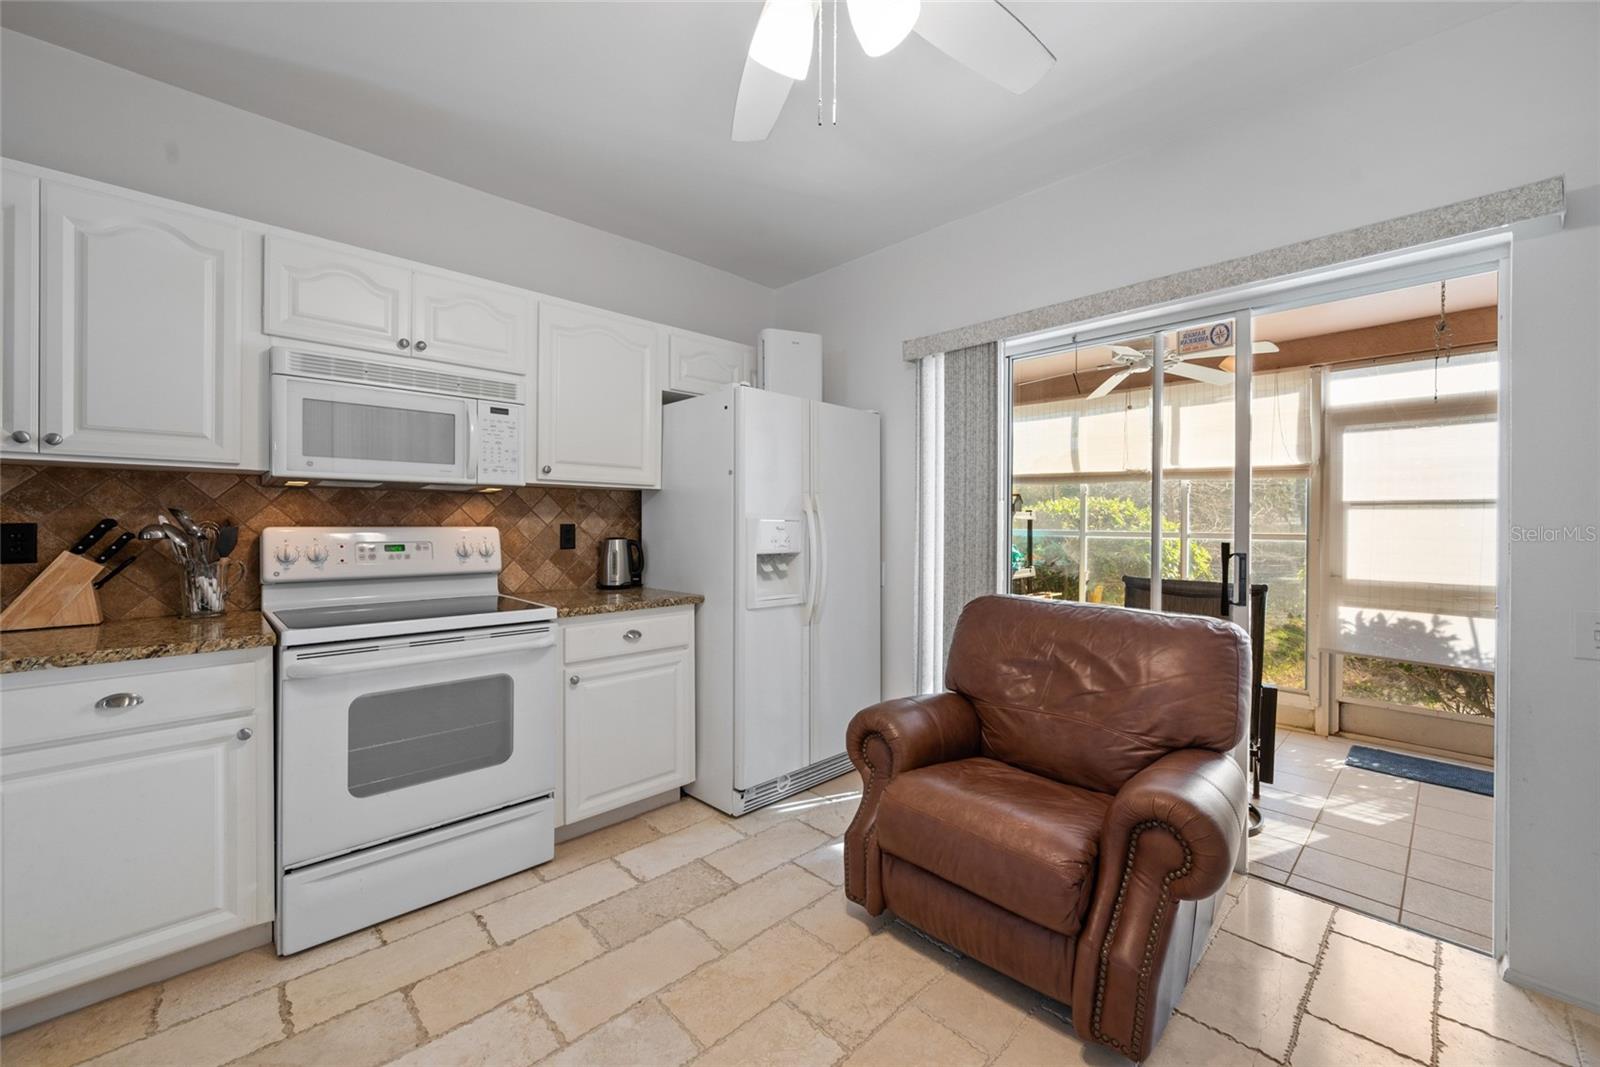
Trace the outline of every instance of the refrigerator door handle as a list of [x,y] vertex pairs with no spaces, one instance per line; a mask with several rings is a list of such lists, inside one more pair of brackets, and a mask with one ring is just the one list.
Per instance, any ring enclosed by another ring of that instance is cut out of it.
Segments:
[[820,495],[812,495],[812,508],[816,518],[817,534],[813,551],[813,558],[816,562],[818,575],[813,594],[811,616],[813,620],[820,614],[821,604],[826,591],[829,561],[826,548],[827,525]]
[[810,626],[815,618],[819,593],[820,563],[818,556],[820,549],[820,534],[818,517],[813,498],[808,494],[803,497],[803,511],[806,524],[807,542],[807,587],[805,625]]

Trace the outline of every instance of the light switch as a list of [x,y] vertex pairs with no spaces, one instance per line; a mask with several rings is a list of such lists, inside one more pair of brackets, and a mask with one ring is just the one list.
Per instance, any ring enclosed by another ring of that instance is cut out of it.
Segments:
[[1579,611],[1577,615],[1576,638],[1576,656],[1583,659],[1600,660],[1600,612],[1592,611]]

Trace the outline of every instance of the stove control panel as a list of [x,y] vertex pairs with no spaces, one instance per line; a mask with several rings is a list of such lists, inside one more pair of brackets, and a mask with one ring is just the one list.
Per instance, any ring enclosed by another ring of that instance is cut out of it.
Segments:
[[272,527],[262,531],[261,544],[262,583],[421,577],[444,575],[498,573],[502,566],[499,530],[493,527],[407,527],[381,528]]

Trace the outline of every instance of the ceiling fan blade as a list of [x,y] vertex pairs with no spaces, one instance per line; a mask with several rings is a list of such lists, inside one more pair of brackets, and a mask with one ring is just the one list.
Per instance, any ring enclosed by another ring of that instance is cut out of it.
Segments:
[[1252,353],[1257,355],[1265,353],[1275,353],[1280,351],[1279,347],[1274,343],[1269,341],[1254,341],[1252,344]]
[[957,2],[924,3],[914,31],[952,58],[1011,92],[1021,94],[1034,86],[1055,62],[1055,57],[1022,22],[997,0],[961,0]]
[[768,137],[780,114],[794,81],[783,75],[773,71],[751,58],[747,57],[737,96],[732,125],[732,140],[739,142],[763,141]]
[[1136,357],[1140,359],[1148,359],[1151,354],[1147,351],[1142,351],[1126,345],[1113,344],[1106,346],[1112,353],[1132,357]]
[[1219,369],[1201,365],[1196,365],[1183,362],[1174,362],[1167,365],[1165,370],[1168,374],[1210,384],[1221,385],[1232,385],[1235,380],[1234,375]]
[[1134,373],[1132,368],[1119,371],[1109,377],[1088,395],[1087,399],[1098,399],[1104,397],[1116,388],[1123,381]]

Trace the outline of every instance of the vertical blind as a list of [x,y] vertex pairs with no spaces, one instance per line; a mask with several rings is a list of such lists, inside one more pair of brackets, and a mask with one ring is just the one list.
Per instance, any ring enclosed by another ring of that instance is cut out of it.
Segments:
[[997,485],[999,428],[998,348],[991,343],[944,354],[943,361],[942,563],[943,576],[941,653],[947,652],[961,610],[972,598],[996,592],[1000,539]]
[[1494,670],[1495,653],[1498,455],[1497,366],[1494,352],[1329,372],[1325,401],[1328,438],[1327,612],[1324,643],[1334,651],[1461,669]]

